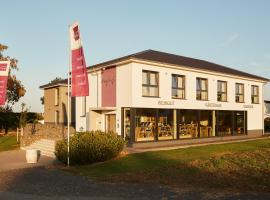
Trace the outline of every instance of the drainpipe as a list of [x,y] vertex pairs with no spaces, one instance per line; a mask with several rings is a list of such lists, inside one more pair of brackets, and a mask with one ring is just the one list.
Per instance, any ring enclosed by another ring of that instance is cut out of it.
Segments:
[[264,126],[264,122],[265,108],[264,98],[264,94],[263,89],[264,91],[264,87],[266,84],[267,83],[263,83],[262,94],[262,135],[264,136],[265,135]]

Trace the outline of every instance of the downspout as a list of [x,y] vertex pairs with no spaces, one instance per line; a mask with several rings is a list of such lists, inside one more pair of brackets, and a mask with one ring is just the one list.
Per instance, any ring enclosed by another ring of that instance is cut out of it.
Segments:
[[267,83],[263,83],[262,94],[262,136],[266,135],[265,134],[264,125],[264,120],[265,110],[264,95],[264,87],[266,84]]

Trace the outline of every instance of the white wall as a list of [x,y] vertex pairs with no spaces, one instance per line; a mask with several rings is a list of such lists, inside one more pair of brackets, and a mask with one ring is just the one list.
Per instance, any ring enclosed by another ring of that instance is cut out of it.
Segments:
[[[245,80],[240,78],[233,78],[221,75],[219,76],[208,73],[197,72],[189,71],[182,69],[176,69],[161,67],[154,66],[146,64],[133,63],[132,72],[132,102],[131,107],[158,108],[198,109],[219,110],[244,110],[248,111],[248,130],[258,129],[262,129],[263,125],[262,120],[262,90],[263,83],[249,80]],[[155,71],[159,72],[159,98],[142,97],[142,70],[148,70]],[[178,99],[171,99],[171,74],[176,74],[185,75],[186,79],[186,100]],[[204,101],[196,100],[196,77],[207,78],[208,80],[208,101]],[[217,80],[227,81],[227,88],[228,102],[217,102]],[[243,83],[245,86],[245,90],[244,94],[245,102],[243,103],[235,103],[235,83]],[[258,85],[260,89],[260,104],[251,104],[251,85]],[[171,101],[175,105],[159,105],[158,101]],[[221,104],[221,107],[207,107],[206,104],[211,103]],[[244,105],[252,105],[254,108],[244,108]]]
[[83,97],[76,97],[76,129],[78,132],[81,128],[82,127],[84,131],[87,130],[92,130],[90,123],[90,116],[89,112],[90,108],[96,108],[101,106],[101,71],[99,71],[94,73],[88,74],[89,86],[89,92],[90,96],[87,96],[86,99],[86,114],[85,116],[81,116],[82,98]]
[[[116,132],[121,135],[121,108],[124,107],[160,108],[181,109],[197,109],[220,110],[244,110],[248,111],[248,130],[263,129],[263,106],[262,91],[263,83],[258,81],[249,80],[239,77],[234,77],[226,75],[217,75],[210,72],[201,72],[191,71],[184,68],[179,68],[155,66],[149,64],[145,64],[132,62],[128,64],[117,66],[116,71]],[[84,117],[80,116],[81,106],[81,102],[80,97],[76,98],[76,129],[79,130],[82,126],[85,130],[89,130],[93,129],[90,124],[89,111],[92,108],[101,107],[101,70],[97,73],[92,73],[88,75],[89,79],[89,86],[90,98],[88,95],[86,102],[86,116]],[[149,70],[159,72],[159,98],[142,97],[142,70]],[[186,99],[184,100],[171,98],[171,74],[176,74],[185,75],[186,81]],[[196,77],[207,78],[208,80],[208,101],[202,101],[196,100]],[[217,102],[217,80],[227,81],[227,94],[228,102]],[[245,91],[244,95],[245,101],[244,103],[235,103],[235,83],[244,83],[245,87]],[[258,85],[260,94],[260,104],[251,104],[251,85]],[[158,101],[172,101],[175,105],[159,105]],[[221,104],[221,107],[207,107],[206,103],[212,103]],[[252,108],[244,108],[244,105],[252,106]]]

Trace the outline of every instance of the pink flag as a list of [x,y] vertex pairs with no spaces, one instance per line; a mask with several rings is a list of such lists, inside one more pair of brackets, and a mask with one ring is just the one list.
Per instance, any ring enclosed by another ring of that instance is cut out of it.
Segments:
[[9,67],[10,62],[8,61],[0,61],[0,105],[4,105],[6,101],[7,82],[8,79]]
[[72,87],[71,96],[88,96],[89,94],[88,74],[87,72],[84,54],[79,30],[79,25],[78,23],[74,23],[70,28],[70,40],[72,55],[71,53],[72,59],[72,80],[71,78]]

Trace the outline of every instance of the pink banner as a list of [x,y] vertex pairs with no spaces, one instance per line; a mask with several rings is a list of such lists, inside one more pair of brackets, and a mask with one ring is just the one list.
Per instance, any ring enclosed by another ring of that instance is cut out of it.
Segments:
[[84,56],[83,49],[81,46],[79,49],[72,50],[72,91],[71,96],[88,96],[89,94],[88,77],[85,60]]
[[0,105],[4,105],[6,101],[6,97],[7,85],[8,76],[0,76]]
[[85,59],[82,45],[80,36],[79,25],[77,22],[70,27],[70,37],[72,56],[72,76],[71,80],[72,86],[71,96],[75,97],[84,96],[88,96],[89,94],[88,75],[86,67]]

